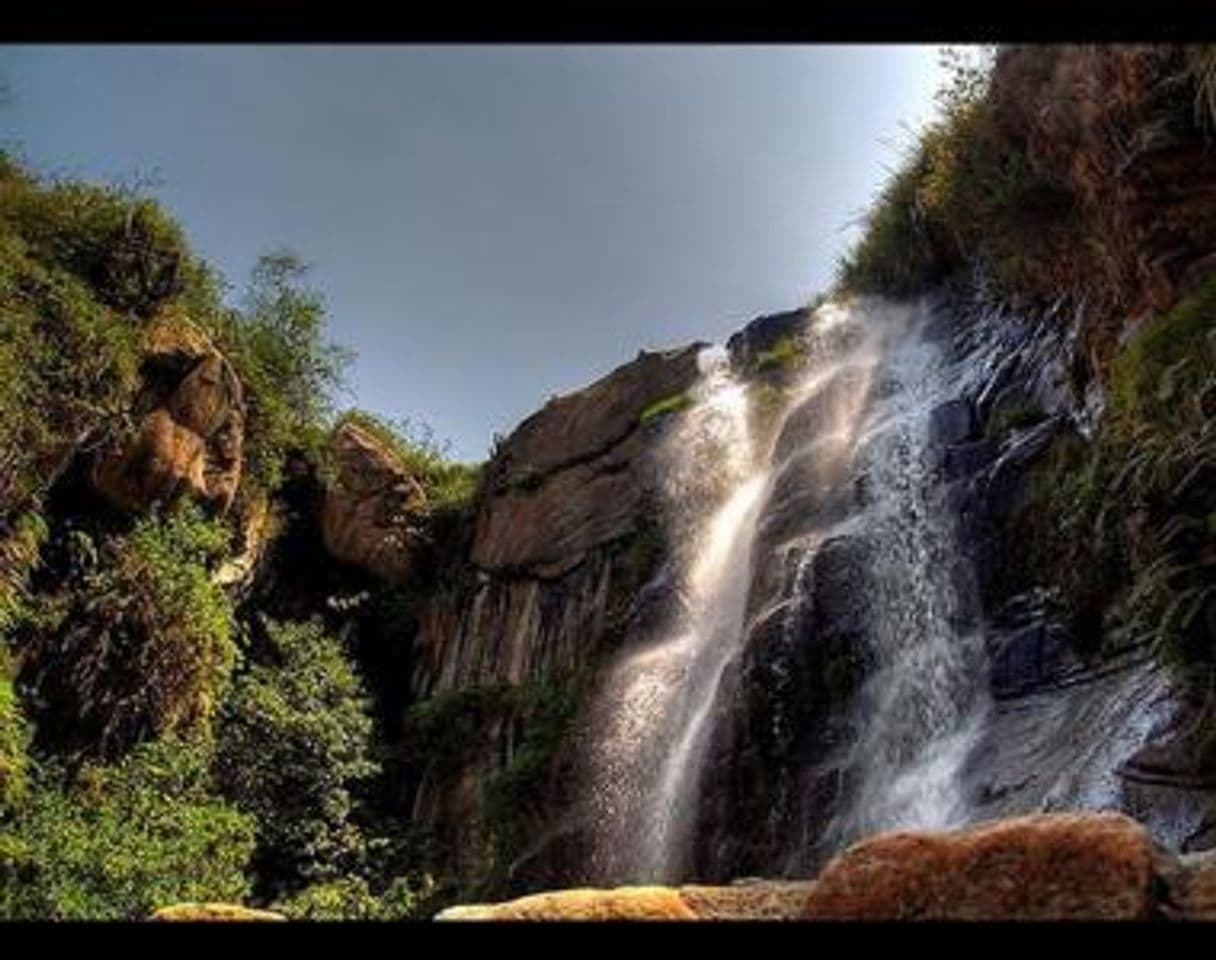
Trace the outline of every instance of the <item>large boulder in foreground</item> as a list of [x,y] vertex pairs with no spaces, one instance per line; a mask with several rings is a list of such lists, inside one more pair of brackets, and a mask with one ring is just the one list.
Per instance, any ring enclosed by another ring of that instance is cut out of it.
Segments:
[[1148,918],[1153,911],[1154,850],[1146,829],[1125,815],[1109,813],[1035,814],[943,833],[896,832],[878,835],[855,845],[826,865],[806,903],[807,919],[913,920],[1128,920]]
[[404,583],[413,571],[422,539],[421,521],[427,498],[421,485],[396,453],[367,430],[351,421],[338,426],[331,441],[335,464],[334,478],[326,485],[321,511],[321,530],[324,547],[335,559],[358,567],[387,582]]
[[1157,915],[1179,918],[1207,918],[1216,910],[1216,869],[1206,860],[1158,855],[1144,827],[1124,815],[1109,813],[1060,813],[1018,817],[947,832],[905,831],[881,834],[854,845],[830,862],[816,881],[749,881],[726,886],[628,887],[611,890],[572,890],[539,894],[501,904],[454,907],[439,914],[440,920],[699,919],[873,920],[1141,920]]
[[143,364],[143,387],[134,405],[138,426],[134,433],[113,443],[93,462],[92,485],[105,499],[124,510],[137,513],[184,494],[226,513],[232,504],[241,479],[246,412],[243,388],[229,360],[202,334],[181,318],[162,322],[153,328]]
[[196,922],[257,921],[286,921],[286,917],[279,913],[251,908],[236,904],[217,902],[196,903],[189,902],[162,907],[156,910],[149,919],[155,921]]

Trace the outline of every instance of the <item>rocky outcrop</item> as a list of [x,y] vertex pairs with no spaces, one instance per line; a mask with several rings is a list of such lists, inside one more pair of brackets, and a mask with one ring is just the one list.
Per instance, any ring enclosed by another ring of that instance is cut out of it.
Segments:
[[645,455],[655,434],[639,429],[646,410],[688,390],[698,377],[699,343],[674,351],[645,353],[583,390],[553,399],[540,411],[527,419],[501,444],[488,469],[488,496],[479,515],[471,558],[474,565],[488,572],[525,573],[541,579],[554,579],[577,566],[591,549],[634,532],[653,481]]
[[358,567],[386,581],[399,584],[407,581],[416,566],[420,547],[425,542],[421,522],[426,503],[423,487],[396,454],[368,431],[351,422],[340,425],[331,440],[335,476],[325,487],[321,509],[321,534],[325,549],[338,560]]
[[179,318],[172,324],[166,322],[154,327],[142,369],[144,384],[135,405],[138,426],[134,434],[111,445],[95,461],[92,472],[92,485],[107,501],[130,512],[145,512],[154,505],[185,494],[224,513],[231,507],[241,479],[246,411],[242,387],[230,362],[201,334]]
[[763,920],[1086,920],[1207,919],[1212,915],[1216,873],[1208,857],[1175,857],[1155,849],[1144,827],[1127,817],[1106,812],[1031,815],[948,832],[893,832],[865,839],[832,860],[815,880],[802,882],[754,880],[723,886],[644,887],[549,892],[501,904],[454,907],[437,915],[440,920],[698,919]]
[[192,922],[268,921],[287,921],[286,917],[278,913],[247,907],[237,904],[217,902],[195,903],[191,902],[172,905],[157,909],[149,919],[153,921]]

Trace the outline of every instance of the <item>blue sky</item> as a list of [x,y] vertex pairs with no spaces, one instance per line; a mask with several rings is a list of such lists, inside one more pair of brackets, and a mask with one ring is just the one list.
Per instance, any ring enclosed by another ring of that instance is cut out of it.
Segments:
[[182,221],[195,248],[240,288],[260,252],[288,246],[314,264],[312,282],[330,305],[330,335],[356,352],[346,404],[427,423],[464,459],[483,459],[494,432],[507,432],[553,394],[576,389],[647,349],[724,338],[755,316],[803,304],[829,284],[836,259],[857,233],[847,225],[863,210],[914,130],[929,117],[940,76],[937,47],[856,46],[192,46],[0,46],[0,70],[11,96],[0,110],[0,141],[43,171],[109,182],[153,178],[151,190]]

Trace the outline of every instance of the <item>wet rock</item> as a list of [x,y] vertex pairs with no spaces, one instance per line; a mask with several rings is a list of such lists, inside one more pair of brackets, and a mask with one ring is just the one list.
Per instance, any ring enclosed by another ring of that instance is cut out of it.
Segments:
[[1021,695],[1035,688],[1063,681],[1069,674],[1076,674],[1084,669],[1084,665],[1074,650],[1071,636],[1062,625],[1044,616],[1005,630],[990,629],[986,635],[990,667],[990,683],[995,697],[1007,697]]
[[359,567],[388,582],[404,583],[415,568],[421,543],[420,520],[426,500],[422,487],[395,453],[365,430],[349,422],[340,426],[331,440],[336,466],[334,479],[326,485],[321,508],[321,534],[325,548],[336,559]]
[[772,348],[779,341],[787,337],[804,333],[810,317],[809,309],[802,308],[790,311],[758,317],[738,332],[731,336],[726,345],[733,365],[739,370],[749,366],[757,354]]
[[930,445],[937,446],[959,444],[973,439],[977,426],[973,406],[967,399],[956,398],[938,405],[930,412]]
[[949,444],[943,452],[942,463],[943,472],[946,480],[950,481],[975,475],[989,465],[997,452],[997,445],[991,440],[984,439],[969,442]]
[[1154,853],[1150,839],[1142,826],[1120,814],[1037,814],[944,833],[898,832],[875,836],[851,847],[826,866],[808,898],[805,915],[812,919],[918,920],[1046,920],[1147,919],[1153,912]]

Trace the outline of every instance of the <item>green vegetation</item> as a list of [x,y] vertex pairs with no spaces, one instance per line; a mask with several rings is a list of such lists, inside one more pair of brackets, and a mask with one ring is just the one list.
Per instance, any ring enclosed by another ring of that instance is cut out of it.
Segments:
[[295,449],[319,456],[332,412],[332,395],[340,386],[350,353],[324,340],[325,307],[321,296],[302,285],[309,267],[294,253],[282,252],[262,256],[255,268],[242,311],[218,308],[215,281],[205,271],[198,273],[193,295],[200,320],[232,362],[245,389],[248,416],[246,456],[249,484],[272,493],[281,484],[285,459]]
[[229,532],[219,521],[206,519],[195,506],[187,504],[165,517],[150,516],[139,521],[129,535],[112,537],[97,544],[87,532],[77,530],[70,540],[72,572],[65,590],[39,598],[38,614],[28,625],[26,642],[36,686],[55,714],[47,728],[61,733],[66,744],[95,755],[115,756],[139,740],[169,732],[204,729],[222,693],[236,658],[230,602],[222,590],[212,582],[208,568],[226,550]]
[[1027,501],[1014,522],[1014,540],[1027,546],[1020,580],[1036,578],[1059,585],[1076,633],[1096,644],[1103,640],[1104,615],[1119,615],[1127,639],[1152,641],[1180,673],[1205,675],[1216,666],[1211,637],[1216,634],[1216,486],[1211,473],[1216,453],[1216,280],[1211,278],[1169,312],[1144,328],[1113,361],[1111,402],[1097,438],[1091,445],[1065,436],[1033,472]]
[[[323,612],[329,623],[261,622],[263,598],[224,592],[215,575],[236,548],[236,532],[261,504],[290,525],[275,534],[308,537],[316,477],[324,477],[334,404],[349,355],[325,338],[325,302],[307,285],[307,266],[293,253],[275,253],[260,259],[243,297],[234,302],[223,279],[190,252],[180,230],[156,203],[129,190],[38,178],[0,151],[0,538],[0,918],[136,918],[177,899],[280,899],[292,916],[394,918],[419,910],[429,886],[413,874],[409,836],[398,836],[376,778],[389,741],[377,741],[362,684],[335,628],[360,616],[317,597],[287,621]],[[185,501],[134,517],[100,506],[87,479],[95,452],[135,429],[164,373],[145,362],[149,345],[166,334],[214,344],[233,366],[244,397],[243,474],[234,510],[219,518]],[[347,413],[396,449],[425,487],[435,538],[447,536],[443,518],[463,518],[477,488],[479,467],[453,463],[428,429]],[[407,645],[415,624],[394,640]]]
[[800,337],[789,334],[778,339],[768,348],[757,353],[753,360],[753,369],[757,372],[764,372],[772,370],[784,370],[801,364],[806,358],[806,345]]
[[253,822],[224,803],[211,790],[203,746],[166,740],[140,747],[118,766],[87,766],[67,783],[61,769],[48,765],[14,816],[0,822],[0,915],[7,919],[144,919],[157,907],[181,901],[241,901],[249,887],[243,871],[254,846]]
[[267,649],[259,662],[237,678],[221,715],[216,770],[224,794],[259,821],[257,866],[264,885],[277,894],[303,886],[308,881],[330,881],[358,866],[364,855],[364,839],[351,818],[353,785],[377,772],[370,756],[371,722],[363,689],[340,643],[316,623],[271,623],[266,624]]
[[1084,47],[1031,45],[1001,48],[988,64],[955,60],[952,81],[940,95],[940,111],[880,193],[865,220],[862,239],[838,267],[838,287],[845,291],[906,296],[923,292],[948,277],[976,267],[1004,299],[1042,307],[1066,297],[1085,302],[1090,319],[1084,336],[1102,362],[1115,352],[1119,318],[1142,308],[1164,309],[1176,296],[1175,281],[1161,263],[1204,254],[1216,239],[1211,206],[1178,183],[1178,157],[1192,156],[1197,176],[1210,132],[1212,48],[1133,46]]
[[663,398],[648,405],[639,416],[639,424],[645,425],[667,414],[688,408],[692,403],[692,397],[686,390]]
[[20,803],[26,793],[28,774],[27,752],[29,736],[26,722],[13,685],[13,670],[10,656],[4,647],[0,645],[0,816]]
[[291,919],[302,920],[338,920],[391,921],[417,919],[420,915],[419,908],[429,890],[425,885],[420,893],[403,880],[394,881],[379,897],[373,894],[362,878],[346,877],[339,880],[311,885],[294,895],[272,904],[272,908]]

